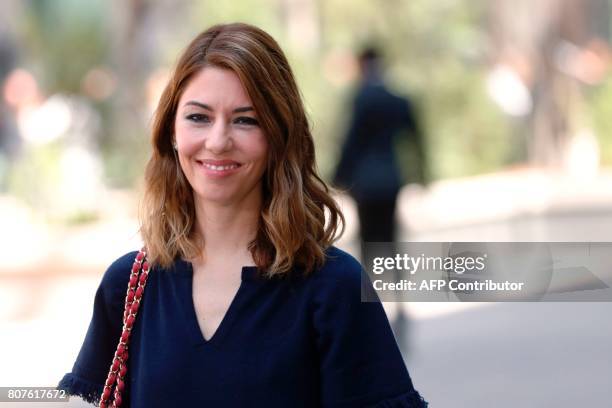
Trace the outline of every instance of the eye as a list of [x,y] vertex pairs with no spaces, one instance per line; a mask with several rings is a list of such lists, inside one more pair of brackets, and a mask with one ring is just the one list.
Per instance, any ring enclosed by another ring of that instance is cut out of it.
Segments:
[[234,120],[234,123],[241,125],[254,126],[258,126],[259,122],[254,118],[250,117],[239,117]]
[[209,119],[208,115],[200,114],[190,114],[186,116],[186,118],[187,120],[198,123],[202,122],[205,123],[210,122],[210,117]]

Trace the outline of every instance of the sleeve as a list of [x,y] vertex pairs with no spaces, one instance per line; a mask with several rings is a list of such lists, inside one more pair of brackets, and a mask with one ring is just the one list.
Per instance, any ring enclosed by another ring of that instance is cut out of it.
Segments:
[[361,278],[368,279],[360,264],[352,258],[346,265],[338,265],[338,270],[332,271],[324,276],[320,276],[313,303],[313,321],[319,358],[322,407],[427,408],[427,403],[414,388],[383,308],[375,293],[375,302],[361,302]]
[[81,348],[71,372],[66,374],[58,384],[57,389],[64,390],[70,395],[78,396],[87,402],[94,403],[98,402],[121,334],[125,294],[131,270],[132,263],[137,252],[132,252],[116,260],[106,271],[96,292],[94,300],[93,314]]

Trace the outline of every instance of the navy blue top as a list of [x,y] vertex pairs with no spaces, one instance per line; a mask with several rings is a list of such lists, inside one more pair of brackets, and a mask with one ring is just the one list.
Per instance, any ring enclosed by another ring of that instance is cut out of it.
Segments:
[[[361,407],[410,408],[428,406],[414,388],[380,302],[361,302],[362,267],[352,256],[332,246],[327,251],[327,261],[323,267],[304,278],[295,273],[289,277],[268,279],[259,276],[256,267],[243,267],[241,284],[216,332],[206,341],[198,324],[192,297],[192,264],[178,258],[170,269],[152,267],[129,344],[128,371],[122,406],[136,408],[170,407]],[[57,387],[91,402],[99,399],[122,330],[122,317],[128,280],[136,252],[131,252],[116,260],[105,273],[95,296],[93,315],[84,342],[71,372],[65,375]]]

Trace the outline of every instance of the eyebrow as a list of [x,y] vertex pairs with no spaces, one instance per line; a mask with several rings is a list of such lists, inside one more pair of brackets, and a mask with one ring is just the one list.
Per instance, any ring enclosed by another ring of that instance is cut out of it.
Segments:
[[[213,110],[209,105],[196,101],[191,101],[185,102],[185,106],[187,106],[191,105],[201,107],[201,108],[212,112]],[[245,112],[254,111],[254,108],[251,106],[245,106],[243,107],[239,107],[233,110],[233,113],[240,113]]]

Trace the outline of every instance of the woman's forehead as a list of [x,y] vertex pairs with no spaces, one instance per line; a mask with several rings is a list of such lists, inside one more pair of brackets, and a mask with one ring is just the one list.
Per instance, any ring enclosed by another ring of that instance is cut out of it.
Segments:
[[180,105],[185,105],[191,101],[195,101],[206,105],[216,109],[222,109],[229,108],[233,109],[252,105],[251,99],[236,73],[229,69],[208,66],[202,69],[194,75],[187,85],[180,100]]

